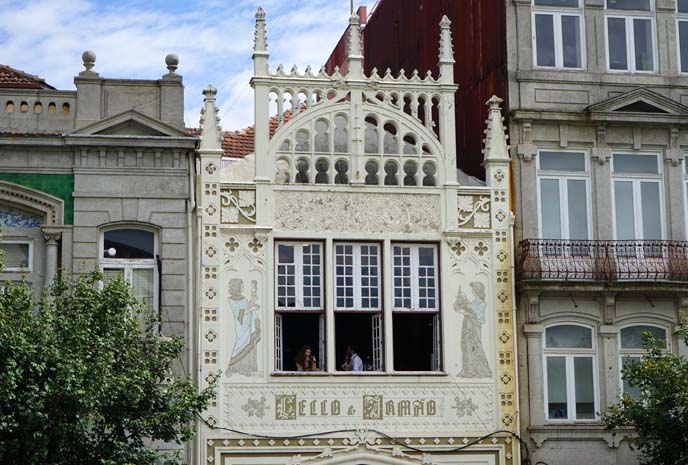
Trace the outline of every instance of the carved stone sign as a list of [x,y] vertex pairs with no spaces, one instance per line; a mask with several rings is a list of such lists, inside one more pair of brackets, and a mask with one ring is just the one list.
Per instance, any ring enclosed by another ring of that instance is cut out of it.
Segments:
[[255,190],[236,189],[226,190],[223,189],[220,194],[221,208],[221,222],[224,224],[255,224],[256,220],[256,195]]
[[439,231],[441,227],[439,195],[365,193],[301,192],[280,191],[275,193],[275,229],[281,230],[304,231],[362,232],[371,233],[410,233]]
[[476,196],[470,195],[458,195],[458,226],[462,228],[467,228],[486,229],[490,228],[490,197],[485,195]]

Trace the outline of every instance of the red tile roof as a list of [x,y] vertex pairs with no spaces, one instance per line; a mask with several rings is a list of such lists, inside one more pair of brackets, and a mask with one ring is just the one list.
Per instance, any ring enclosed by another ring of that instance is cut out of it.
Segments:
[[0,65],[0,88],[31,89],[50,89],[54,90],[55,88],[46,83],[44,79],[10,67],[6,65]]

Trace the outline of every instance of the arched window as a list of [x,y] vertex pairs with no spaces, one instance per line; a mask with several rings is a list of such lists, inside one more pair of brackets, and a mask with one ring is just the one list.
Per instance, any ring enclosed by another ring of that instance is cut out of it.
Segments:
[[371,159],[366,162],[365,167],[366,175],[365,180],[365,184],[370,185],[378,185],[379,183],[378,170],[379,172],[379,165],[377,161]]
[[550,421],[587,421],[596,420],[597,404],[595,362],[596,348],[592,327],[575,324],[559,324],[545,328],[544,348],[544,373],[545,385],[544,395],[545,401],[546,419]]
[[157,264],[157,236],[152,230],[134,226],[122,226],[104,230],[101,235],[100,267],[104,275],[104,282],[116,279],[121,279],[130,284],[134,294],[141,304],[149,310],[154,311],[158,308],[158,292],[159,280]]
[[[667,333],[666,329],[656,326],[644,324],[625,327],[620,330],[619,346],[619,353],[620,357],[619,370],[630,364],[637,363],[646,351],[643,344],[643,333],[649,333],[658,343],[663,343],[665,348],[667,347]],[[640,388],[637,386],[632,386],[625,380],[621,373],[622,388],[622,392],[634,398],[640,398]]]

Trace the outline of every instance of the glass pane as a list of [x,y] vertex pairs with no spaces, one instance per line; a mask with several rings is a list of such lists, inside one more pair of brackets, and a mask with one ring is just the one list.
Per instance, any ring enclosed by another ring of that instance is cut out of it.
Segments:
[[534,5],[539,6],[546,6],[567,7],[579,7],[579,0],[534,0]]
[[124,270],[121,268],[103,268],[103,283],[106,284],[112,281],[118,280],[119,279],[123,279],[124,274]]
[[138,300],[146,309],[151,310],[153,309],[154,290],[154,270],[151,268],[136,268],[132,270],[132,280],[131,284],[134,295]]
[[633,186],[631,181],[614,181],[615,205],[616,233],[616,240],[631,240],[635,239],[635,228]]
[[582,67],[581,50],[580,21],[580,16],[562,16],[561,19],[563,56],[563,66],[569,68],[578,68]]
[[314,144],[316,152],[329,152],[330,142],[329,125],[327,121],[323,119],[319,119],[319,120],[315,122],[315,131]]
[[279,263],[294,263],[294,246],[290,245],[282,245],[282,244],[278,246],[278,251]]
[[580,240],[589,240],[588,233],[587,197],[586,181],[582,180],[567,180],[568,192],[568,211],[569,233],[569,239]]
[[613,154],[613,167],[614,173],[625,173],[648,174],[658,174],[658,157],[654,155],[624,154]]
[[623,377],[623,369],[627,366],[631,365],[640,361],[640,357],[623,356],[621,361],[622,371],[623,386],[622,387],[623,393],[628,395],[633,398],[639,399],[641,394],[641,390],[639,386],[631,386]]
[[23,269],[25,270],[30,268],[29,257],[29,244],[16,244],[0,243],[0,251],[2,251],[2,255],[0,255],[0,260],[2,260],[3,266],[6,271],[12,270]]
[[639,325],[623,328],[620,330],[620,338],[621,348],[626,349],[643,349],[642,338],[642,333],[647,332],[651,334],[658,341],[666,341],[666,330],[658,327],[646,325]]
[[348,152],[348,143],[349,139],[348,128],[348,121],[345,117],[341,115],[337,115],[334,119],[335,128],[334,131],[334,152],[344,153]]
[[566,378],[566,361],[565,357],[547,357],[547,387],[548,403],[547,407],[549,419],[568,419],[567,395],[566,388],[567,383]]
[[[688,72],[688,21],[679,21],[678,25],[679,33],[679,40],[680,60],[681,72]],[[688,0],[684,0],[687,2],[688,4]]]
[[608,9],[628,10],[651,11],[651,0],[607,0],[606,5]]
[[561,222],[559,180],[553,179],[541,179],[541,221],[542,225],[541,238],[546,239],[562,239],[561,228]]
[[678,0],[677,5],[677,11],[680,13],[688,13],[688,0]]
[[577,349],[592,348],[592,330],[586,327],[575,325],[557,325],[545,329],[546,345],[547,348],[572,348]]
[[635,58],[635,66],[637,70],[644,71],[653,71],[654,67],[652,29],[651,19],[642,19],[636,18],[633,20],[634,26],[633,30],[634,32]]
[[554,29],[553,15],[536,14],[535,19],[537,66],[556,66],[555,58]]
[[154,258],[154,234],[149,231],[134,229],[118,229],[104,232],[104,258],[109,258],[144,259],[150,259]]
[[640,182],[641,192],[642,223],[643,229],[643,239],[647,240],[658,239],[662,239],[662,230],[660,204],[660,191],[658,182]]
[[593,361],[592,357],[575,357],[574,361],[575,402],[576,408],[576,420],[595,419],[595,415]]
[[364,147],[365,153],[379,153],[379,138],[377,126],[377,121],[371,117],[367,117],[365,120],[365,124]]
[[548,171],[581,172],[585,172],[585,154],[580,152],[576,153],[566,152],[540,151],[538,155],[540,158],[540,169]]
[[609,65],[611,70],[624,70],[628,69],[626,36],[626,21],[622,18],[607,18],[608,30],[608,41]]

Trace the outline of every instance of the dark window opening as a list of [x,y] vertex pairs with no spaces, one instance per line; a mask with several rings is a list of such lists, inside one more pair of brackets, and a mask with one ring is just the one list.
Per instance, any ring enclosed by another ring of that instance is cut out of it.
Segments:
[[104,258],[127,259],[154,259],[154,234],[150,231],[131,229],[119,229],[104,232]]
[[296,358],[301,350],[306,346],[310,347],[312,354],[316,359],[318,370],[321,371],[325,370],[323,328],[323,319],[321,313],[277,313],[276,318],[276,368],[283,371],[297,371]]
[[631,112],[654,113],[663,113],[665,114],[669,112],[643,101],[640,100],[635,102],[619,108],[614,112]]
[[406,314],[397,313],[393,315],[394,371],[434,371],[439,370],[439,344],[437,339],[438,331],[438,326],[437,314],[431,313],[404,313]]
[[343,367],[346,357],[348,346],[354,346],[363,364],[363,371],[382,371],[382,326],[380,313],[370,313],[338,312],[335,316],[335,338],[336,368],[340,371],[351,371]]

